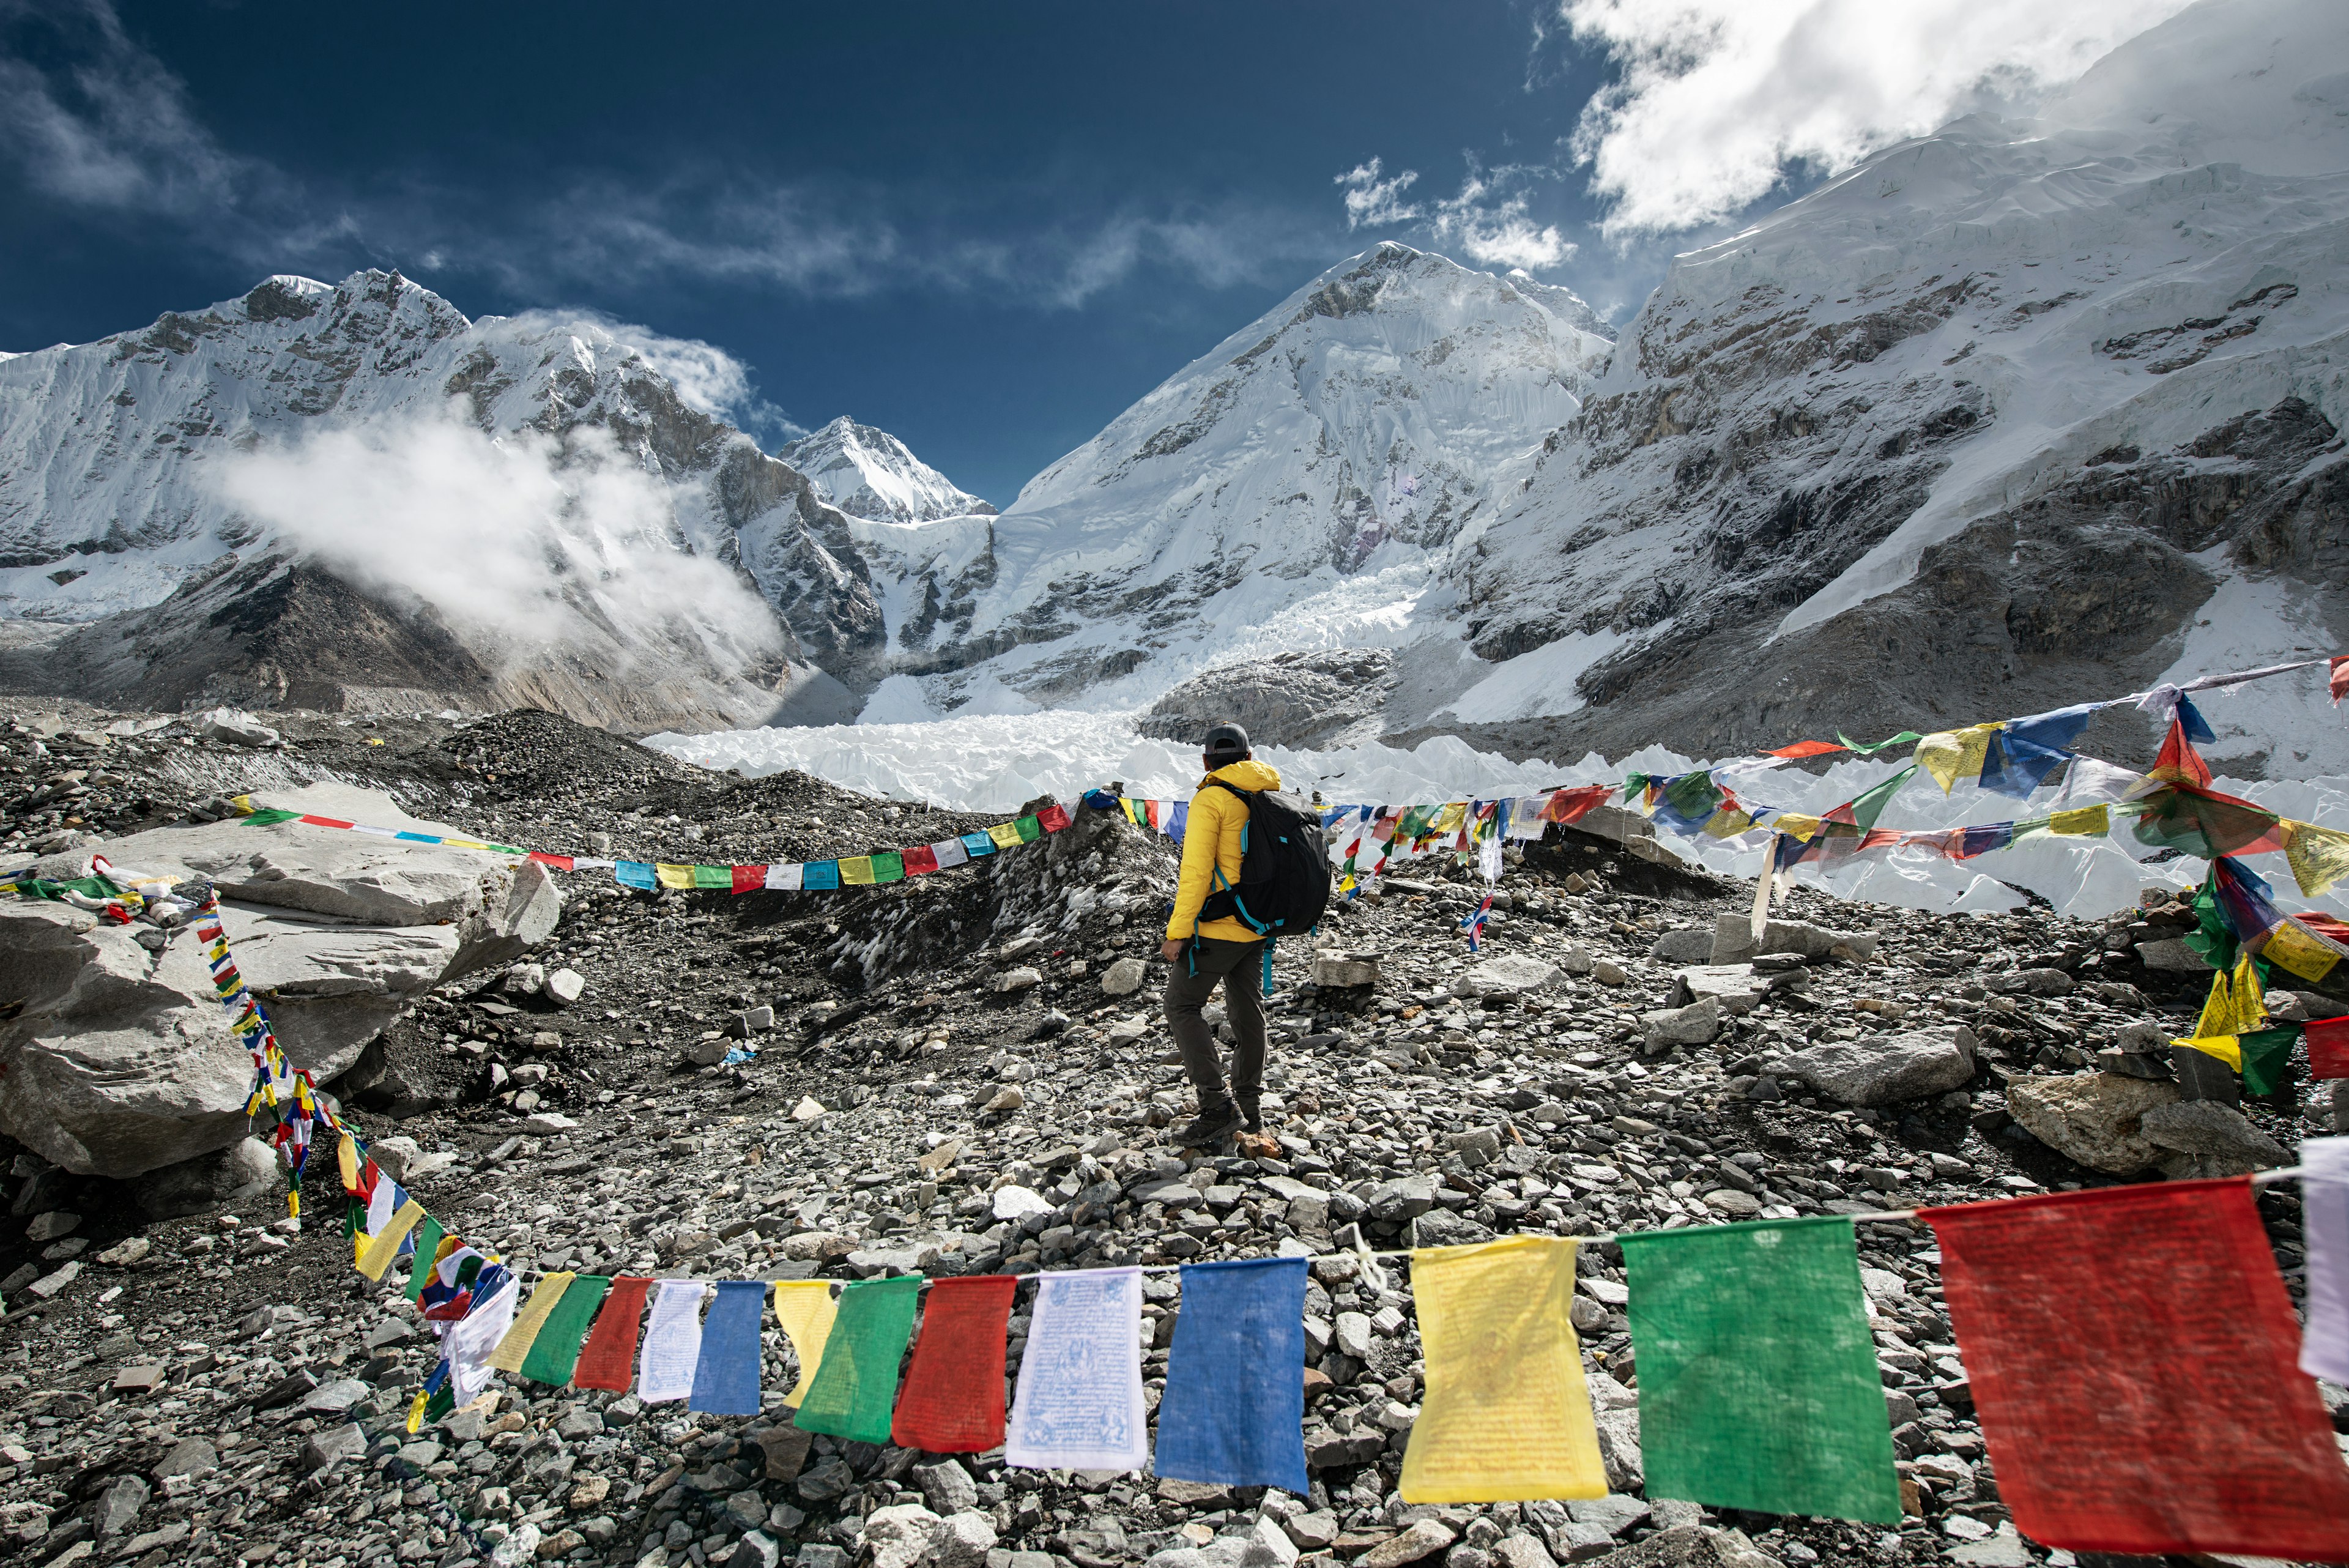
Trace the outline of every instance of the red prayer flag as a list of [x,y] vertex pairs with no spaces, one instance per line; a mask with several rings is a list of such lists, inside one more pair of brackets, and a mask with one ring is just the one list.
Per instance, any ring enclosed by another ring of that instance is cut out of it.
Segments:
[[1037,814],[1040,823],[1046,832],[1058,832],[1070,826],[1070,819],[1061,804],[1055,803],[1047,806]]
[[314,815],[305,814],[297,817],[303,824],[339,829],[352,829],[355,825],[351,822]]
[[1560,824],[1573,824],[1606,800],[1615,792],[1611,786],[1600,785],[1558,790],[1553,794],[1542,815],[1544,821]]
[[553,855],[542,852],[531,852],[526,858],[530,860],[567,871],[575,869],[573,857]]
[[731,867],[731,891],[737,895],[763,889],[767,867],[763,865],[736,865]]
[[2349,1078],[2349,1016],[2311,1021],[2302,1027],[2310,1061],[2312,1077],[2318,1080]]
[[2331,699],[2336,706],[2340,702],[2344,694],[2349,694],[2349,656],[2333,657],[2330,663],[2329,681]]
[[938,870],[935,851],[930,846],[921,846],[905,848],[902,852],[905,871],[908,877]]
[[2185,735],[2181,720],[2174,718],[2148,777],[2207,787],[2213,782],[2209,770]]
[[1847,748],[1838,744],[1815,741],[1806,741],[1764,753],[1764,755],[1796,760],[1842,752]]
[[643,1308],[651,1279],[624,1276],[616,1278],[583,1344],[572,1379],[574,1386],[625,1392],[631,1386]]
[[2314,1383],[2296,1366],[2301,1332],[2244,1178],[2118,1187],[1923,1210],[1942,1251],[1945,1293],[2002,1497],[2023,1537],[2051,1547],[2153,1556],[2215,1552],[2332,1561],[2349,1559],[2349,1478]]
[[1017,1278],[1009,1274],[933,1280],[924,1304],[923,1316],[892,1424],[891,1438],[899,1447],[934,1453],[981,1452],[1003,1443],[1005,1435],[1004,1382],[1007,1328]]

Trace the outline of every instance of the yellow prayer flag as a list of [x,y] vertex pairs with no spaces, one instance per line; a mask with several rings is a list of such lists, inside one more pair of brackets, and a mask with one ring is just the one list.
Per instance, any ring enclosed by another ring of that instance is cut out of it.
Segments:
[[1429,835],[1433,835],[1456,832],[1464,823],[1468,807],[1466,802],[1454,802],[1443,805],[1437,811],[1427,830]]
[[1015,823],[1005,823],[992,826],[987,830],[988,837],[999,847],[1008,848],[1019,846],[1021,842]]
[[1959,778],[1979,779],[1991,737],[2004,726],[1995,722],[1924,736],[1916,747],[1915,761],[1949,794]]
[[370,1280],[379,1281],[398,1252],[402,1241],[426,1214],[420,1203],[411,1199],[401,1204],[383,1230],[374,1235],[356,1263],[357,1270]]
[[691,865],[658,863],[655,867],[657,881],[664,888],[689,889],[695,886],[694,868]]
[[2307,823],[2284,818],[2281,826],[2289,862],[2302,896],[2313,898],[2320,896],[2349,874],[2349,834]]
[[2241,1072],[2242,1061],[2239,1037],[2232,1035],[2173,1039],[2173,1046],[2194,1049],[2221,1061],[2237,1073]]
[[2318,939],[2297,921],[2289,918],[2270,932],[2259,956],[2297,976],[2313,982],[2323,981],[2342,956],[2333,947]]
[[2258,1031],[2264,1017],[2263,995],[2250,950],[2243,950],[2231,973],[2214,973],[2206,1002],[2193,1032],[2194,1039],[2211,1039]]
[[482,850],[488,850],[494,846],[483,842],[454,837],[444,837],[439,841],[444,846]]
[[541,1282],[488,1358],[490,1366],[517,1376],[534,1340],[576,1274],[568,1271],[546,1274]]
[[1576,1242],[1570,1239],[1520,1235],[1481,1245],[1414,1250],[1411,1272],[1423,1347],[1426,1395],[1403,1461],[1399,1490],[1409,1504],[1601,1497],[1608,1490],[1577,1339],[1568,1318],[1575,1272]]
[[1724,838],[1741,834],[1752,826],[1753,820],[1749,814],[1742,810],[1717,811],[1705,824],[1702,830],[1705,836],[1719,838]]
[[359,1188],[362,1162],[356,1138],[346,1130],[339,1141],[337,1152],[339,1172],[347,1193],[355,1191]]
[[838,1307],[828,1282],[777,1282],[772,1292],[775,1312],[798,1356],[801,1371],[799,1379],[785,1398],[785,1403],[796,1407],[801,1405],[817,1372]]
[[1823,825],[1823,819],[1816,816],[1798,814],[1785,813],[1773,819],[1769,826],[1774,831],[1800,842],[1806,842],[1817,833]]
[[2106,836],[2109,832],[2109,815],[2106,805],[2100,804],[2087,807],[2054,813],[2048,820],[2051,831],[2057,835],[2085,836]]
[[871,857],[859,857],[841,859],[837,862],[840,880],[843,885],[872,885],[874,881],[874,867]]

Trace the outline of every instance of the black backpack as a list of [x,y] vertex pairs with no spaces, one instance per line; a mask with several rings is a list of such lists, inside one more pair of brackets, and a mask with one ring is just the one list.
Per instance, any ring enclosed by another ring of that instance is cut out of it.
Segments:
[[1313,930],[1327,908],[1331,880],[1319,815],[1304,800],[1275,792],[1248,792],[1218,778],[1206,781],[1228,791],[1247,803],[1250,817],[1243,828],[1241,873],[1237,887],[1225,885],[1206,897],[1197,919],[1202,921],[1233,917],[1264,936],[1299,935]]

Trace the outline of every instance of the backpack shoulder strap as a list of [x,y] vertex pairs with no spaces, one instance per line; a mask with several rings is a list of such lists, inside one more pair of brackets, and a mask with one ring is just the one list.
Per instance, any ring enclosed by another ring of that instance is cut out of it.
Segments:
[[1212,777],[1205,781],[1206,784],[1222,788],[1238,797],[1244,802],[1252,805],[1257,793],[1243,789],[1226,781]]

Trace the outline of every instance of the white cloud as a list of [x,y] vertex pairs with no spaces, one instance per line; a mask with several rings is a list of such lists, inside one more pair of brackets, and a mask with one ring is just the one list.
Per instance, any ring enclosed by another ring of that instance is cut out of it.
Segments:
[[[1427,227],[1438,243],[1453,245],[1481,265],[1537,271],[1559,266],[1575,254],[1577,248],[1554,224],[1538,224],[1529,216],[1530,196],[1523,182],[1550,176],[1550,171],[1522,165],[1485,171],[1472,158],[1460,193],[1438,203]],[[1500,186],[1515,183],[1521,187],[1506,196],[1500,193]]]
[[1587,104],[1571,146],[1577,160],[1592,167],[1591,190],[1613,202],[1602,229],[1611,236],[1678,230],[1723,220],[1768,194],[1793,166],[1834,173],[1888,143],[1930,131],[1973,108],[2004,105],[2073,78],[2117,44],[2183,10],[2189,0],[1561,0],[1560,14],[1578,41],[1605,49],[1620,74]]
[[686,551],[667,493],[603,430],[585,426],[559,439],[529,431],[494,440],[447,412],[330,430],[227,458],[215,478],[222,494],[253,522],[379,594],[428,604],[492,660],[522,659],[552,642],[609,657],[623,673],[634,649],[699,646],[712,669],[737,671],[780,649],[781,638],[768,607],[730,566]]
[[1388,226],[1414,220],[1422,214],[1420,209],[1402,201],[1403,194],[1420,178],[1416,171],[1405,170],[1390,178],[1382,178],[1381,160],[1375,156],[1367,162],[1335,177],[1332,182],[1345,188],[1344,203],[1350,231],[1364,226]]

